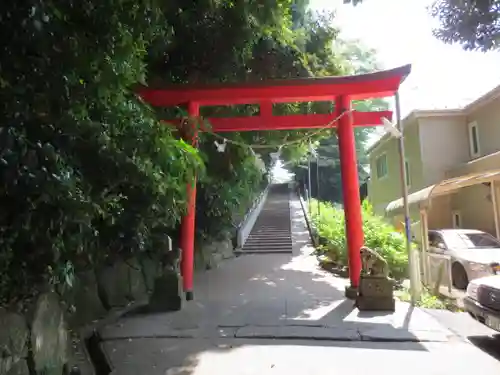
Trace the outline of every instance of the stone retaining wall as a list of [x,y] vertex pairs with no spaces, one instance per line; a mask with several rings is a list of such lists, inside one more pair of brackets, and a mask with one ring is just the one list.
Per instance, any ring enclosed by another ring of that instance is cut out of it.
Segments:
[[[48,290],[39,294],[34,302],[22,313],[8,311],[0,307],[0,375],[16,375],[67,374],[74,364],[78,365],[84,375],[92,373],[91,366],[86,366],[83,358],[79,332],[86,326],[107,316],[112,311],[122,309],[134,302],[141,302],[146,305],[155,286],[162,275],[159,260],[148,258],[141,259],[133,258],[126,261],[120,261],[97,272],[91,271],[78,274],[73,287],[56,290]],[[207,269],[217,267],[222,260],[233,256],[233,247],[230,240],[204,245],[197,253],[197,269]]]

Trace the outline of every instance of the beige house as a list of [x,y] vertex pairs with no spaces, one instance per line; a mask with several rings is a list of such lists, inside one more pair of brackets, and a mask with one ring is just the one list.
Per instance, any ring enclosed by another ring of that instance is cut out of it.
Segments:
[[[461,109],[427,110],[414,111],[403,120],[405,151],[405,160],[408,173],[406,177],[409,187],[409,200],[412,221],[419,221],[424,210],[427,217],[428,229],[452,228],[457,227],[483,230],[500,238],[499,215],[500,209],[495,210],[500,200],[500,85],[498,87]],[[398,140],[386,134],[369,149],[371,176],[368,188],[368,197],[377,213],[391,218],[396,225],[402,222],[402,206],[398,144]]]

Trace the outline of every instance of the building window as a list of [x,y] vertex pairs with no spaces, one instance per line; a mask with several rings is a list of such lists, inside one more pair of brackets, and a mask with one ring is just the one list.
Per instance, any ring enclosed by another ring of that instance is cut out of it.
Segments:
[[479,136],[478,127],[476,122],[473,122],[468,124],[469,136],[469,144],[471,157],[478,157],[480,154],[479,140]]
[[378,179],[380,179],[387,176],[388,173],[387,168],[387,159],[386,154],[383,154],[376,159],[376,174]]
[[410,168],[410,166],[408,160],[405,160],[405,168],[406,174],[405,179],[406,177],[406,183],[408,187],[411,185]]
[[461,216],[459,211],[453,211],[452,214],[452,218],[453,228],[457,229],[460,228],[461,228]]

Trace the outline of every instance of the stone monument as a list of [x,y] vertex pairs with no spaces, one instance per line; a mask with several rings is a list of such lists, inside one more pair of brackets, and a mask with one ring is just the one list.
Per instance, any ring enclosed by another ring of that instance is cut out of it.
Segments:
[[356,307],[361,311],[395,311],[395,300],[393,296],[393,292],[395,283],[389,276],[388,264],[384,258],[374,250],[363,246],[360,250],[361,254],[362,268],[359,286],[359,292],[356,301]]
[[180,262],[182,254],[182,250],[179,248],[173,248],[170,238],[168,245],[161,262],[162,264],[162,271],[160,276],[155,279],[152,294],[150,298],[147,311],[151,313],[155,313],[173,311],[179,311],[182,307],[182,279],[180,273]]

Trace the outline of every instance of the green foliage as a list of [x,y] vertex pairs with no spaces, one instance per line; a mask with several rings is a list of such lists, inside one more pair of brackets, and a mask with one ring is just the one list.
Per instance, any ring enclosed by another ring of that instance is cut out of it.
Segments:
[[252,205],[254,200],[267,184],[267,180],[262,170],[258,168],[254,157],[248,148],[228,144],[224,153],[218,153],[211,142],[203,142],[200,149],[208,160],[206,175],[198,184],[196,223],[199,238],[203,240],[217,240],[232,232],[234,221],[242,217]]
[[[428,289],[424,287],[422,291],[421,297],[416,302],[416,306],[425,308],[430,309],[434,309],[449,310],[455,312],[460,312],[461,310],[457,305],[456,300],[451,299],[447,297],[433,295]],[[395,291],[394,296],[402,301],[407,302],[411,302],[411,294],[409,288],[405,286],[400,289]]]
[[498,49],[500,46],[500,0],[482,0],[474,1],[452,0],[436,0],[432,6],[431,10],[434,17],[438,18],[440,22],[440,27],[434,31],[435,36],[447,43],[460,43],[465,50],[478,50],[485,51]]
[[[340,203],[342,199],[340,160],[337,135],[335,131],[331,131],[328,135],[316,140],[313,146],[318,157],[311,157],[311,184],[312,196],[321,200]],[[333,42],[333,48],[341,60],[350,61],[346,68],[346,73],[353,74],[364,74],[380,70],[380,65],[376,57],[376,51],[365,46],[358,40],[344,40],[337,37]],[[366,152],[367,144],[374,131],[374,127],[355,127],[355,136],[358,164],[358,173],[361,184],[369,176],[367,169],[369,161]],[[352,102],[354,109],[365,112],[387,110],[389,106],[387,101],[379,98]],[[294,165],[295,180],[302,186],[308,183],[307,158],[307,149],[304,149]]]
[[[405,277],[407,272],[408,259],[406,249],[404,236],[398,232],[382,218],[374,214],[371,205],[365,200],[362,207],[363,225],[366,246],[377,251],[388,263],[392,278],[401,279]],[[344,267],[348,265],[344,213],[343,209],[339,206],[324,202],[319,202],[313,199],[311,203],[312,220],[318,232],[322,246],[318,251]],[[318,203],[320,207],[320,213],[318,216]]]
[[113,257],[161,249],[166,241],[166,229],[174,226],[185,209],[185,185],[201,165],[201,161],[192,147],[174,138],[169,129],[158,123],[154,115],[128,88],[144,79],[146,71],[143,61],[148,46],[154,38],[165,36],[161,10],[151,1],[97,1],[87,0],[77,3],[56,0],[48,2],[32,0],[5,4],[0,12],[0,28],[4,52],[0,65],[1,102],[0,121],[0,205],[0,271],[2,275],[0,287],[0,304],[31,293],[34,284],[45,281],[71,283],[73,272],[92,263],[96,265]]

